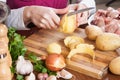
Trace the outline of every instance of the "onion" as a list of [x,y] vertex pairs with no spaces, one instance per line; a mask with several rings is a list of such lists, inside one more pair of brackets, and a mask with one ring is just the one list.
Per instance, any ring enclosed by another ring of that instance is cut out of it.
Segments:
[[58,71],[62,69],[66,66],[64,57],[60,54],[49,54],[46,59],[45,63],[47,68],[52,71]]

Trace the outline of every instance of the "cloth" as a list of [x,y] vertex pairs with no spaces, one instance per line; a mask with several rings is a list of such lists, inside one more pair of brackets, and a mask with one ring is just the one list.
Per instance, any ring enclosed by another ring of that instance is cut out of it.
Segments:
[[5,0],[0,0],[0,1],[5,2],[7,1]]
[[20,8],[25,6],[36,5],[44,6],[56,8],[63,8],[67,6],[67,2],[69,1],[66,0],[7,0],[7,4],[9,5],[11,9],[15,9]]
[[[12,0],[7,0],[7,4],[11,7],[9,8],[12,8],[11,12],[7,19],[6,18],[5,24],[9,27],[13,26],[14,27],[19,30],[27,30],[29,29],[25,27],[23,20],[23,13],[24,7],[22,6],[30,5],[28,6],[33,5],[48,6],[49,7],[60,8],[58,9],[63,8],[65,8],[67,5],[68,1],[66,0],[14,0],[10,1]],[[89,7],[96,7],[95,2],[94,0],[81,0],[80,3],[80,4],[84,4]],[[91,9],[90,14],[95,12],[95,8],[94,10],[92,10]]]

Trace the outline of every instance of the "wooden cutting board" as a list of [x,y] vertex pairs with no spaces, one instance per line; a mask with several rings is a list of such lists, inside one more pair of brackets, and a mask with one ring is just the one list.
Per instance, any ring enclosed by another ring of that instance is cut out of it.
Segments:
[[[108,70],[108,65],[111,60],[117,56],[116,52],[113,51],[105,52],[97,50],[95,50],[96,56],[95,60],[93,61],[91,57],[88,55],[79,54],[75,54],[71,59],[66,59],[66,63],[67,63],[67,68],[71,69],[73,70],[84,74],[95,78],[100,79],[106,74],[107,74]],[[47,45],[53,42],[56,42],[62,46],[62,54],[64,55],[65,59],[69,52],[69,49],[66,47],[65,46],[63,41],[65,38],[65,37],[73,35],[78,36],[79,36],[85,39],[85,42],[90,44],[94,44],[94,42],[93,41],[89,41],[86,37],[85,31],[84,30],[79,28],[80,29],[77,29],[74,33],[70,34],[66,34],[59,32],[55,30],[42,30],[42,29],[36,32],[24,40],[24,43],[28,50],[28,51],[33,52],[35,52],[33,53],[39,56],[42,55],[47,55],[47,53],[46,49]]]

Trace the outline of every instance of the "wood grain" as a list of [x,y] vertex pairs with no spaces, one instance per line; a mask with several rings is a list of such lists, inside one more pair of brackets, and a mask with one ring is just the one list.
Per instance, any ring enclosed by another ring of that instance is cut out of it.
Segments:
[[[116,52],[112,51],[105,51],[107,52],[100,51],[96,49],[95,48],[96,57],[94,61],[92,59],[89,55],[76,54],[70,59],[66,59],[66,63],[67,63],[67,68],[78,72],[95,78],[100,79],[104,77],[104,75],[108,73],[108,65],[111,60],[117,56]],[[46,49],[47,45],[53,42],[56,42],[62,46],[62,54],[64,55],[65,59],[69,52],[69,49],[66,47],[65,46],[63,41],[65,38],[65,37],[73,35],[78,36],[84,38],[86,43],[92,44],[96,44],[92,41],[89,41],[87,38],[85,33],[84,30],[79,28],[80,29],[77,29],[74,33],[70,34],[66,34],[59,32],[56,30],[39,30],[24,40],[24,43],[28,50],[28,51],[33,52],[37,55],[39,56],[42,55],[47,55],[47,53]]]

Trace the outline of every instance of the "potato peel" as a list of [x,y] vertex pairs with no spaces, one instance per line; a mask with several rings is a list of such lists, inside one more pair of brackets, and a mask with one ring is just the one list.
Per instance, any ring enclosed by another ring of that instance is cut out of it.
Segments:
[[93,49],[96,48],[92,45],[86,44],[80,44],[76,46],[76,48],[71,50],[67,57],[68,58],[70,59],[72,56],[78,53],[83,54],[87,54],[91,56],[94,61],[95,57],[95,53]]
[[78,43],[76,44],[80,43],[78,44],[83,43],[84,43],[84,39],[80,37],[74,36],[69,36],[65,38],[64,41],[65,47],[66,45],[69,49],[70,47],[70,45],[76,43],[74,44]]

